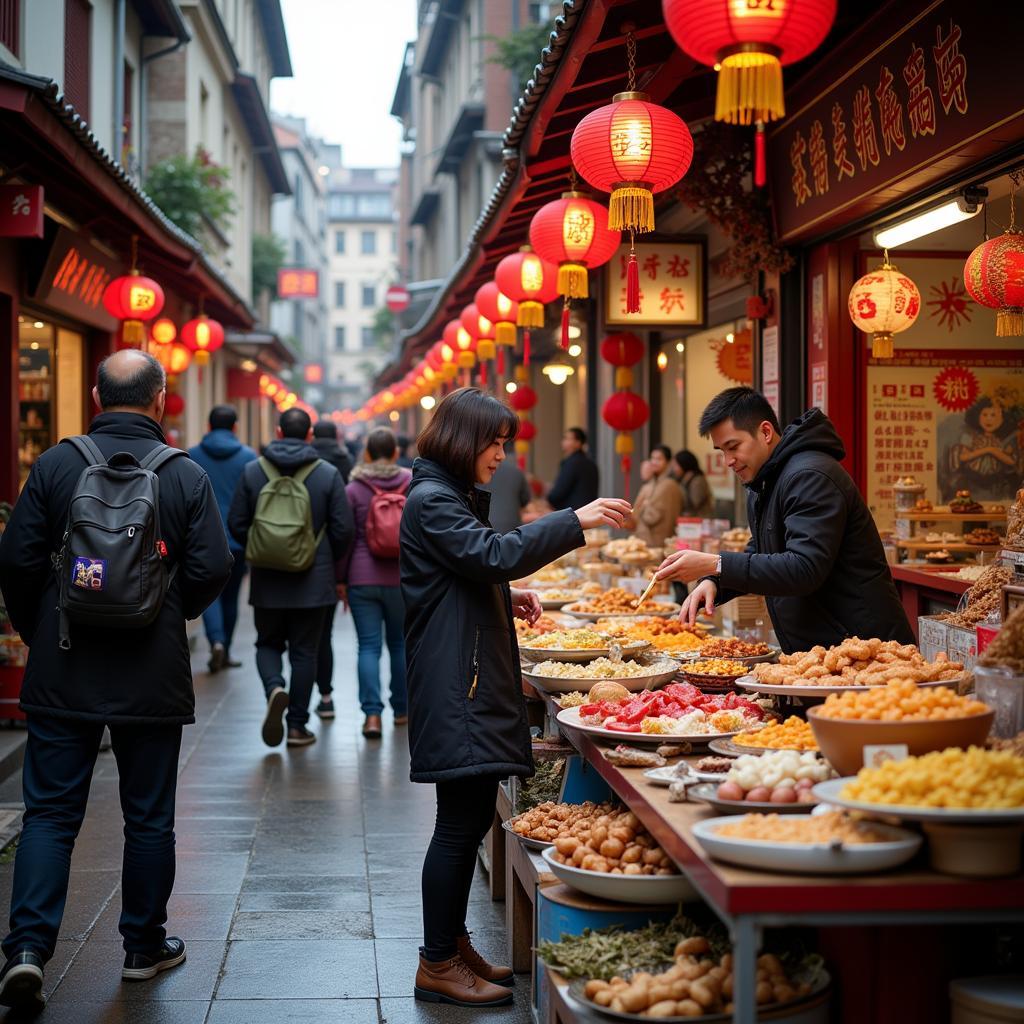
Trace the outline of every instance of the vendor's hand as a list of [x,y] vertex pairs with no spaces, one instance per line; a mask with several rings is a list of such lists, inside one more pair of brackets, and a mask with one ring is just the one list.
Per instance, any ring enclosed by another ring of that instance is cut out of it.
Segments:
[[620,529],[631,510],[630,503],[622,499],[612,498],[600,498],[575,511],[583,530],[606,526]]
[[541,599],[536,591],[511,588],[511,596],[514,616],[524,620],[531,626],[539,619],[542,613]]
[[664,560],[656,571],[656,578],[660,581],[672,580],[684,583],[688,583],[714,573],[717,566],[717,556],[691,550],[682,550],[673,553]]
[[679,617],[679,621],[691,625],[695,624],[701,605],[709,617],[714,614],[715,606],[714,602],[717,595],[717,585],[713,580],[707,579],[701,582],[688,596],[683,603]]
[[347,596],[347,585],[343,583],[336,583],[336,592],[338,599],[341,603],[345,612],[349,612],[349,606]]

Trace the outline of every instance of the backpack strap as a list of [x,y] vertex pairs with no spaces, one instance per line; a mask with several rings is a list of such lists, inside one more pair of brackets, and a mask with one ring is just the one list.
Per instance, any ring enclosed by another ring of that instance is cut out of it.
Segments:
[[307,479],[317,467],[324,462],[319,458],[310,463],[306,464],[293,474],[293,479],[300,483],[304,484]]
[[173,458],[180,455],[186,455],[187,453],[181,449],[166,445],[160,445],[155,448],[143,459],[139,462],[140,468],[149,470],[155,473],[167,462]]
[[63,438],[61,443],[67,443],[76,449],[85,460],[88,465],[107,465],[107,460],[91,437],[87,435],[79,435]]
[[277,468],[265,456],[260,456],[257,460],[269,483],[280,478],[281,474]]

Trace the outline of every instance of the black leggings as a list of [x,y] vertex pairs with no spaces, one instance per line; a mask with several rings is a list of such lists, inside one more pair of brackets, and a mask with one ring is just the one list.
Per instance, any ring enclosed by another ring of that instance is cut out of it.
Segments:
[[423,955],[428,961],[437,962],[453,957],[457,951],[457,939],[467,934],[465,921],[478,848],[494,821],[499,775],[480,775],[437,784],[437,813],[433,835],[425,858],[422,875],[422,896],[424,923]]

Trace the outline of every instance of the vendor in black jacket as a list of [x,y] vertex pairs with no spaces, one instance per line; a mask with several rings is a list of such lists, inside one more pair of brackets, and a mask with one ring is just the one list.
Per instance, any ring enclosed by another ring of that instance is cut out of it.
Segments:
[[499,779],[530,776],[534,770],[513,615],[533,623],[541,614],[537,593],[509,588],[509,581],[526,577],[560,555],[584,544],[583,528],[620,525],[631,507],[620,499],[600,499],[580,509],[559,511],[502,535],[488,525],[489,495],[475,485],[488,484],[505,456],[504,443],[517,435],[519,419],[506,405],[474,388],[463,388],[444,397],[417,443],[419,452],[402,519],[400,565],[405,621],[412,781],[437,784],[437,820],[423,870],[425,941],[414,986],[417,999],[471,1006],[511,1003],[511,969],[488,964],[471,946],[464,921],[479,843],[492,825]]
[[658,570],[660,580],[701,581],[684,603],[680,618],[693,623],[701,606],[711,615],[715,605],[745,594],[764,594],[778,641],[785,653],[838,644],[849,636],[916,642],[896,590],[875,523],[854,482],[840,463],[846,451],[830,420],[815,407],[781,431],[774,412],[764,396],[745,386],[724,390],[709,403],[698,425],[702,437],[709,437],[747,489],[748,519],[752,536],[745,552],[714,555],[682,550],[666,559]]

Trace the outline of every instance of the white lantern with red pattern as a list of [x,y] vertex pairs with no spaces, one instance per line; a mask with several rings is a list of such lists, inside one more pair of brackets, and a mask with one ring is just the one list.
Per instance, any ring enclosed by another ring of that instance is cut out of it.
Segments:
[[855,326],[871,336],[873,357],[880,359],[891,359],[894,352],[893,336],[911,327],[920,312],[921,300],[919,290],[914,282],[885,258],[881,267],[867,273],[856,282],[851,290],[848,301],[849,314]]

